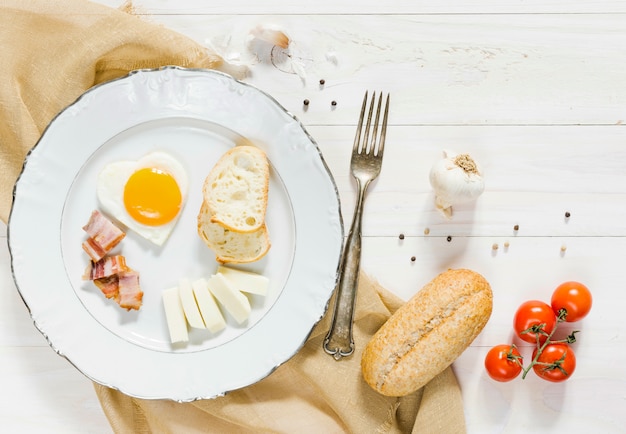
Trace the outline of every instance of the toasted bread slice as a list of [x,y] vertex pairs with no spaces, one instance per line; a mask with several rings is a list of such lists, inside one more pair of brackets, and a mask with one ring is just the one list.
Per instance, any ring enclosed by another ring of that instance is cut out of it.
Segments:
[[215,165],[206,178],[203,187],[203,201],[208,206],[211,222],[216,223],[231,231],[242,233],[249,233],[257,231],[264,225],[265,215],[267,206],[269,183],[269,163],[265,154],[262,150],[254,146],[236,146],[225,153]]
[[198,233],[200,237],[205,243],[216,255],[216,261],[223,263],[246,263],[256,261],[263,257],[268,251],[270,247],[270,241],[268,232],[264,223],[256,231],[243,233],[230,230],[218,223],[212,221],[210,211],[205,202],[201,208],[198,218]]

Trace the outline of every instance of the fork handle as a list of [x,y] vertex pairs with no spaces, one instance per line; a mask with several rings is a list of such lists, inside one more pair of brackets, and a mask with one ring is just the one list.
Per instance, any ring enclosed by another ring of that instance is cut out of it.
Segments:
[[354,345],[352,330],[356,299],[361,253],[361,227],[364,197],[369,181],[362,186],[357,178],[358,192],[354,215],[344,251],[340,268],[340,274],[331,326],[323,344],[324,350],[338,360],[353,353]]

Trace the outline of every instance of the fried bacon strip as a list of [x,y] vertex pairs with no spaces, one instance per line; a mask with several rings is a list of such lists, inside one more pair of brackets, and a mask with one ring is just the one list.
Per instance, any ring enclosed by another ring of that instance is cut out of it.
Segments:
[[107,255],[125,236],[125,233],[116,226],[97,210],[93,210],[88,223],[82,228],[90,237],[82,243],[82,247],[91,259],[83,275],[83,280],[91,280],[99,288],[106,298],[115,300],[122,308],[139,310],[142,304],[143,293],[139,285],[139,273],[129,268],[126,264],[126,258],[121,255]]
[[92,213],[88,222],[82,229],[90,236],[82,245],[83,248],[93,261],[96,262],[100,260],[125,237],[125,233],[115,225],[101,213],[95,209]]
[[93,280],[105,278],[114,275],[130,271],[130,268],[126,264],[125,257],[121,255],[113,255],[111,256],[107,256],[96,262],[91,261],[87,267],[83,276],[83,280]]
[[111,275],[107,277],[96,279],[93,282],[102,292],[107,299],[113,299],[123,308],[130,310],[132,309],[139,310],[142,305],[143,292],[140,287],[139,282],[139,272],[129,269],[129,271]]
[[118,295],[119,280],[119,276],[116,274],[110,276],[98,279],[93,280],[94,283],[102,292],[108,299],[116,299]]
[[139,310],[142,304],[143,293],[139,285],[139,273],[135,271],[130,271],[119,275],[118,296],[116,300],[121,307],[130,310],[132,309]]
[[85,252],[89,255],[92,261],[98,261],[106,255],[107,251],[104,250],[101,245],[99,245],[93,238],[89,238],[83,242],[82,247]]

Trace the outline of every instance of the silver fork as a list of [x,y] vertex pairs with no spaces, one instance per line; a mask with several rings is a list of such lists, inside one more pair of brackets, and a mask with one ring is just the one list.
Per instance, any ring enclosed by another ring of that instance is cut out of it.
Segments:
[[[387,125],[389,102],[389,97],[387,93],[380,135],[378,133],[383,95],[379,96],[373,128],[373,132],[370,138],[370,129],[374,107],[376,103],[376,92],[372,96],[367,118],[364,126],[364,118],[366,111],[368,96],[367,91],[364,97],[351,157],[351,172],[356,181],[358,192],[354,215],[341,261],[340,274],[331,326],[323,344],[324,350],[338,360],[353,353],[354,345],[352,331],[361,254],[361,227],[363,206],[365,193],[371,181],[379,175],[381,169]],[[363,140],[360,139],[364,127]]]

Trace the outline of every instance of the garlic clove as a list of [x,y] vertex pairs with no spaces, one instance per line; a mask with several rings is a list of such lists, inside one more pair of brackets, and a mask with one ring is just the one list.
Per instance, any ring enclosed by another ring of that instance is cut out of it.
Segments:
[[286,33],[279,27],[275,25],[269,24],[259,24],[250,31],[251,36],[254,38],[284,49],[288,48],[290,43],[290,39]]
[[432,166],[429,176],[430,183],[434,190],[436,207],[449,219],[452,215],[452,206],[469,202],[477,199],[484,191],[485,187],[482,170],[476,160],[466,153],[462,154],[458,154],[445,150],[442,157]]

